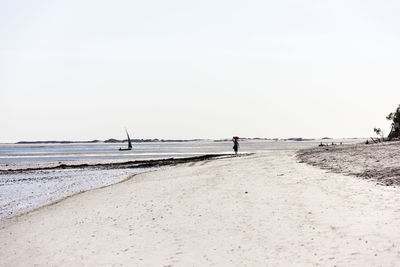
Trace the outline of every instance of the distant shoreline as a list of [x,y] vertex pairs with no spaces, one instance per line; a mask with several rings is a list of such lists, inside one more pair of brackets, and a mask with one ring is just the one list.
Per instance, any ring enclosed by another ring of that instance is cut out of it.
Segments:
[[[28,141],[19,141],[13,144],[69,144],[90,143],[124,143],[129,141],[126,139],[121,140],[115,139],[108,139],[103,141],[101,140],[81,141]],[[200,139],[180,140],[175,140],[155,139],[131,139],[131,141],[135,143],[154,142],[181,142],[200,141],[204,139]]]
[[[18,141],[13,144],[69,144],[92,143],[124,143],[129,141],[126,139],[120,140],[111,138],[103,141],[102,140],[80,141],[57,141],[53,140],[35,141]],[[210,140],[211,139],[130,139],[134,143],[139,143],[160,142],[190,142]],[[245,138],[240,138],[240,140],[255,140],[276,141],[313,141],[318,139],[312,138],[281,138],[247,138],[243,137]],[[223,139],[219,139],[211,140],[215,142],[219,142],[232,141],[228,138]],[[334,138],[327,137],[323,137],[322,140],[328,140]]]

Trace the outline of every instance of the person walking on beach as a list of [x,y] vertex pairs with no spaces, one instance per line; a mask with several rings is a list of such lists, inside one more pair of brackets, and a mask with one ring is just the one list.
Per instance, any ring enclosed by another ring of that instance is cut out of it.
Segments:
[[237,155],[239,146],[238,139],[240,138],[236,136],[234,136],[232,140],[234,144],[233,148],[236,155]]

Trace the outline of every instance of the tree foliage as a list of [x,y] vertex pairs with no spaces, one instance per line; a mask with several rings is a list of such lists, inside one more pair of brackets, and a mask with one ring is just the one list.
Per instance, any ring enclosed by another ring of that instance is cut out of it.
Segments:
[[376,128],[375,126],[374,131],[376,134],[376,135],[381,136],[382,134],[382,130],[380,128]]
[[388,137],[390,141],[393,138],[400,138],[400,104],[395,111],[390,113],[386,116],[386,119],[392,121],[391,127],[392,125],[391,131]]

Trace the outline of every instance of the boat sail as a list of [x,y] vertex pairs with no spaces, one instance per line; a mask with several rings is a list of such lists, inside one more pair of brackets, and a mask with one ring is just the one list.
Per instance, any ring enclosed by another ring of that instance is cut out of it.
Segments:
[[119,148],[120,151],[125,150],[132,150],[132,145],[131,140],[128,133],[126,129],[125,130],[127,135],[128,141],[128,148],[122,149],[124,148]]

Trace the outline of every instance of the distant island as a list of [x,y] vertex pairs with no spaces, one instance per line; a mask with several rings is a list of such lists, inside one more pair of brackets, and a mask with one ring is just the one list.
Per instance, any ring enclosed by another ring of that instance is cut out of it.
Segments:
[[[125,139],[120,140],[111,138],[103,141],[99,140],[83,141],[21,141],[14,143],[17,144],[64,144],[95,143],[120,143],[129,142],[127,141],[129,140]],[[183,142],[200,141],[205,139],[176,139],[178,140],[172,139],[131,139],[132,142],[137,143],[159,142]]]
[[[124,143],[129,141],[126,139],[121,140],[117,139],[111,138],[103,141],[99,140],[83,141],[53,141],[55,140],[47,141],[20,141],[14,144],[68,144],[91,143]],[[204,141],[210,139],[159,139],[130,139],[134,143],[139,143],[160,142],[185,142]],[[249,140],[253,140],[286,141],[312,141],[317,139],[309,139],[298,137],[300,138],[289,138],[285,139],[275,138],[246,138],[244,137],[239,139],[243,141]],[[215,142],[222,142],[231,141],[231,138],[225,138],[227,139],[222,139],[212,140]],[[332,139],[328,137],[325,137],[321,139]]]

